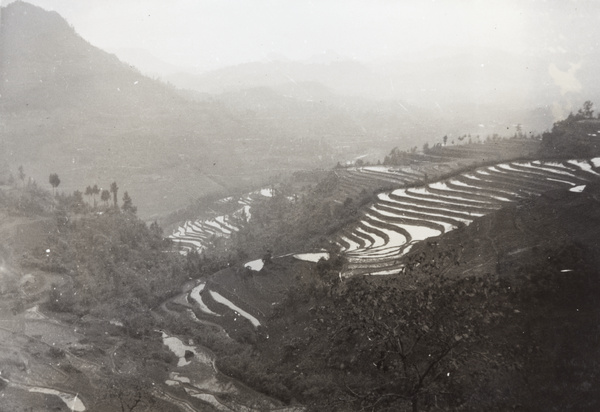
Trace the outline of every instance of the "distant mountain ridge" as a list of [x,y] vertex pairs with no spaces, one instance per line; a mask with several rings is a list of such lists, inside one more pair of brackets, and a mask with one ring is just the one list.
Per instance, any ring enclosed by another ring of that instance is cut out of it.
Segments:
[[561,100],[565,91],[557,82],[556,73],[567,73],[573,64],[577,69],[574,74],[581,85],[581,90],[572,89],[568,92],[582,92],[582,99],[575,99],[574,106],[581,104],[587,94],[591,97],[600,93],[594,74],[600,66],[600,55],[593,53],[582,54],[552,51],[541,51],[529,54],[482,48],[461,49],[457,48],[444,53],[424,51],[422,55],[410,55],[378,60],[371,63],[357,61],[329,52],[305,61],[294,61],[282,58],[246,63],[210,71],[200,74],[172,73],[163,77],[179,87],[211,93],[229,92],[254,87],[279,87],[286,84],[309,82],[320,83],[339,94],[381,99],[400,99],[415,105],[428,105],[433,98],[441,104],[463,104],[468,103],[497,104],[510,102],[525,106],[553,104]]
[[[427,110],[409,108],[409,113],[397,106],[341,96],[319,82],[293,82],[277,87],[250,88],[214,96],[188,93],[163,82],[146,77],[138,70],[88,43],[60,16],[24,2],[14,2],[2,9],[0,32],[0,110],[6,157],[13,170],[22,164],[27,175],[45,185],[50,173],[58,173],[62,182],[58,190],[69,192],[91,184],[106,185],[116,181],[131,194],[143,216],[155,216],[187,205],[190,200],[211,192],[228,190],[234,187],[259,185],[269,177],[287,171],[319,167],[332,167],[337,161],[367,154],[373,159],[381,158],[391,146],[419,144],[419,139],[441,133],[443,122],[431,118]],[[363,65],[338,63],[351,69],[350,77],[364,70]],[[326,73],[331,78],[343,78],[336,67]]]
[[[396,65],[376,69],[329,52],[305,64],[277,58],[269,62],[249,63],[179,80],[189,83],[171,83],[194,90],[178,90],[170,84],[144,76],[140,71],[88,43],[59,15],[18,0],[1,9],[0,38],[0,130],[3,134],[4,155],[14,171],[21,163],[28,175],[45,185],[50,173],[58,173],[62,182],[58,189],[69,192],[93,184],[106,185],[115,180],[128,189],[143,216],[155,216],[183,206],[200,195],[246,185],[259,185],[274,174],[303,168],[330,167],[338,162],[366,155],[372,160],[380,159],[394,146],[405,148],[436,143],[445,134],[482,133],[512,134],[517,124],[522,124],[524,131],[542,131],[552,123],[551,107],[543,103],[528,108],[525,99],[506,98],[503,105],[478,100],[478,90],[467,91],[468,98],[463,104],[446,100],[436,88],[452,82],[463,62],[458,61],[445,77],[436,79],[436,70],[422,74],[432,89],[422,93],[419,82],[409,82],[410,65],[403,71]],[[486,76],[478,81],[489,90],[502,85],[486,85]],[[594,66],[585,62],[579,70],[586,73]],[[582,86],[587,87],[587,77],[582,77]],[[566,70],[565,66],[557,63],[558,70]],[[420,93],[420,100],[410,97]]]
[[[372,71],[361,63],[349,60],[334,60],[327,64],[310,62],[306,63],[286,60],[276,60],[267,62],[250,62],[213,71],[198,75],[188,75],[184,73],[165,77],[166,80],[182,88],[187,88],[212,93],[219,93],[263,86],[270,87],[279,86],[283,84],[313,82],[320,83],[339,93],[350,95],[365,95],[371,97],[367,89],[380,80]],[[355,81],[361,79],[360,83]]]
[[[467,119],[474,114],[479,117],[477,123],[487,126],[494,121],[499,124],[511,121],[503,112],[512,111],[512,124],[520,123],[530,130],[543,131],[587,100],[596,100],[600,95],[596,74],[600,68],[600,53],[580,53],[546,50],[527,53],[518,53],[482,48],[471,48],[432,52],[424,51],[422,55],[410,55],[378,60],[369,64],[330,53],[305,61],[293,61],[281,58],[241,64],[200,74],[180,73],[167,75],[163,78],[179,87],[212,94],[240,92],[247,89],[266,87],[278,90],[293,88],[300,84],[319,84],[337,95],[389,101],[398,100],[407,106],[417,106],[451,113],[454,118]],[[547,113],[540,118],[541,110]],[[462,131],[474,133],[473,129]]]
[[[123,188],[127,187],[142,214],[146,216],[173,210],[204,194],[240,185],[257,185],[267,177],[284,169],[325,166],[334,161],[322,157],[332,146],[307,147],[302,150],[277,143],[282,135],[267,122],[236,113],[217,101],[191,101],[170,85],[145,77],[136,69],[88,43],[60,16],[24,2],[14,2],[2,9],[0,27],[0,121],[8,161],[14,170],[22,163],[27,175],[45,184],[49,173],[59,173],[62,183],[58,190],[72,191],[92,184],[107,185],[116,179]],[[283,137],[289,137],[290,132],[284,128]]]
[[[107,185],[116,179],[143,205],[140,211],[157,201],[150,187],[165,189],[165,194],[176,196],[173,181],[183,172],[179,154],[184,154],[198,161],[210,162],[211,158],[201,147],[207,144],[207,136],[196,132],[203,129],[212,134],[236,135],[238,126],[206,105],[192,105],[170,87],[145,77],[116,58],[92,46],[76,34],[73,28],[57,14],[22,2],[15,2],[2,9],[0,31],[1,67],[0,100],[6,144],[13,170],[22,163],[27,174],[45,183],[48,173],[57,172],[64,184],[58,189],[70,191],[92,184]],[[205,178],[204,189],[218,190],[218,185]],[[160,169],[169,171],[168,177],[155,172]]]

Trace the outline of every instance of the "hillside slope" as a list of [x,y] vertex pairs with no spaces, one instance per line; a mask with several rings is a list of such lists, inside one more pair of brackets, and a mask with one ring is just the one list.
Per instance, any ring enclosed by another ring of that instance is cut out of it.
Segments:
[[235,355],[222,359],[220,365],[228,371],[284,398],[299,400],[313,410],[347,411],[352,410],[577,410],[594,411],[599,407],[597,368],[599,356],[597,344],[599,311],[597,296],[600,285],[597,256],[600,221],[597,211],[600,192],[597,184],[589,184],[582,193],[559,190],[502,209],[439,238],[418,244],[405,256],[406,272],[395,276],[361,277],[339,281],[336,267],[316,266],[321,278],[309,287],[294,288],[267,323],[268,337],[261,336],[256,344],[260,352],[251,356]]
[[130,193],[140,206],[140,214],[145,217],[186,205],[189,200],[220,189],[256,184],[272,174],[290,169],[321,166],[332,161],[319,156],[329,151],[329,146],[303,145],[303,150],[281,144],[281,135],[260,119],[245,119],[215,101],[193,102],[185,98],[173,87],[146,77],[109,54],[87,43],[58,14],[21,2],[14,2],[1,10],[0,39],[0,98],[1,128],[5,142],[5,155],[14,170],[22,163],[27,174],[38,181],[45,182],[49,173],[58,173],[62,182],[60,189],[70,192],[95,183],[104,186],[116,181],[131,188]]

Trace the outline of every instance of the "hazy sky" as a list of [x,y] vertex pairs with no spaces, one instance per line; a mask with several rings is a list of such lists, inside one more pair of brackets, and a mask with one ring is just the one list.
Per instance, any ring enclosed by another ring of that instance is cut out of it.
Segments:
[[[519,53],[545,49],[566,50],[578,46],[580,52],[597,47],[598,29],[600,25],[600,1],[471,0],[439,1],[431,0],[399,1],[385,0],[231,0],[30,0],[29,2],[49,10],[55,10],[68,20],[85,39],[102,49],[142,48],[168,63],[186,67],[211,68],[263,59],[273,55],[282,55],[294,59],[304,59],[331,50],[348,57],[364,60],[400,57],[433,49],[442,50],[449,47],[491,47]],[[12,0],[0,0],[4,6]]]

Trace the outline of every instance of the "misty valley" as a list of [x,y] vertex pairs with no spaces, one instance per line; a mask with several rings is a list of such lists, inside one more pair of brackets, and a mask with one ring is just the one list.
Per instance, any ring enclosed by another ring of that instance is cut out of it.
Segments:
[[[557,78],[575,73],[566,54],[528,56],[526,77],[518,77],[507,53],[484,52],[494,74],[472,74],[473,59],[450,54],[407,64],[380,61],[378,70],[358,60],[326,55],[309,62],[277,58],[225,67],[201,74],[179,73],[156,77],[87,42],[60,14],[19,0],[0,7],[0,280],[0,411],[43,411],[461,411],[552,410],[595,411],[600,409],[600,115],[595,112],[597,60],[591,51],[581,62],[577,93],[547,86]],[[530,88],[528,97],[520,97],[524,83]]]

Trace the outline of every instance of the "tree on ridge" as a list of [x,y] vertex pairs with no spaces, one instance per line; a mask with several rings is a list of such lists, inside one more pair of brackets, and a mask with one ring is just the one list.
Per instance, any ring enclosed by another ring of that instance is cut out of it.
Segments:
[[101,193],[101,199],[106,205],[108,208],[108,202],[110,199],[110,194],[109,190],[104,189]]
[[61,181],[60,180],[58,174],[54,173],[49,175],[49,183],[52,185],[53,189],[53,195],[57,194],[56,193],[56,189],[59,185]]
[[95,209],[97,205],[96,202],[96,195],[100,194],[100,190],[96,184],[92,187],[92,194],[94,202],[94,207]]
[[131,197],[129,195],[127,191],[125,191],[123,197],[123,203],[122,210],[126,212],[130,212],[134,214],[136,213],[137,209],[137,207],[133,206]]
[[111,183],[110,189],[110,193],[114,194],[113,195],[113,199],[114,207],[116,209],[118,209],[117,194],[119,189],[115,180],[113,183]]
[[87,186],[84,193],[86,196],[91,197],[93,194],[93,190],[91,186]]
[[22,181],[22,186],[24,186],[25,175],[23,166],[21,164],[18,169],[19,175],[18,175],[20,180]]

